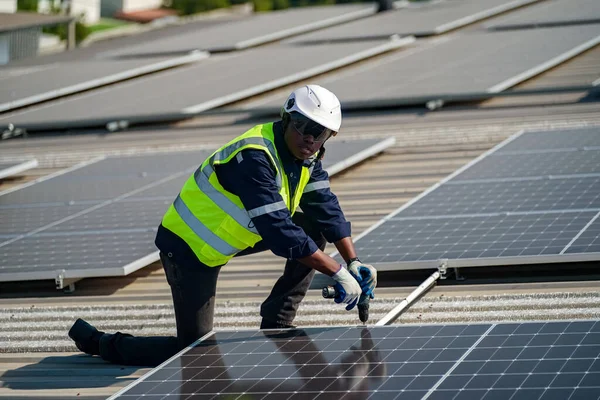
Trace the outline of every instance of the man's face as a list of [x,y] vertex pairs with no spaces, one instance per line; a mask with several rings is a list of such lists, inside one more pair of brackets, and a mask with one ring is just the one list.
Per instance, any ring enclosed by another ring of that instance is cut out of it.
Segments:
[[335,135],[336,133],[297,113],[291,113],[290,118],[285,131],[285,140],[289,150],[298,160],[305,160],[317,153],[326,140]]
[[293,124],[289,123],[285,132],[285,141],[288,148],[294,157],[300,160],[304,160],[308,159],[318,152],[323,143],[324,142],[316,142],[313,136],[309,135],[303,135],[296,130]]

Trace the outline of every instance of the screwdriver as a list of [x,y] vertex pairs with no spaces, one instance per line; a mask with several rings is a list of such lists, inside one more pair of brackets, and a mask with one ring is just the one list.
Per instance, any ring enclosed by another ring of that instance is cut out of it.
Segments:
[[[357,306],[358,310],[359,318],[362,323],[366,325],[369,317],[369,304],[370,296],[363,294],[361,294]],[[334,298],[337,296],[337,292],[334,286],[327,286],[322,288],[322,294],[324,298]]]

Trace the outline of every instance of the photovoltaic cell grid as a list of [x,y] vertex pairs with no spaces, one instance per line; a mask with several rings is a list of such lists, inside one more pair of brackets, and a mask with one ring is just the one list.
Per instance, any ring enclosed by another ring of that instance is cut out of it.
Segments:
[[387,221],[374,232],[363,237],[357,242],[358,254],[380,267],[386,263],[395,263],[449,259],[490,259],[488,258],[558,255],[568,246],[571,241],[598,212],[575,212],[516,214],[512,215],[501,214],[482,216],[453,216],[414,220],[398,218]]
[[496,324],[397,326],[361,328],[352,327],[313,328],[277,331],[239,331],[214,333],[152,371],[109,399],[401,399],[457,400],[462,399],[597,399],[600,395],[600,324],[596,321],[558,321],[552,322]]
[[[70,277],[122,275],[125,267],[155,251],[153,240],[160,218],[189,174],[210,154],[210,150],[109,158],[95,162],[13,192],[0,196],[0,214],[5,218],[0,229],[0,281],[38,279],[53,279],[59,271],[66,270],[80,275]],[[146,198],[145,193],[156,187],[176,181],[177,190],[170,193],[171,198]]]
[[477,168],[472,168],[460,174],[456,179],[461,180],[496,178],[504,179],[509,178],[537,177],[542,176],[568,175],[591,174],[600,173],[600,148],[593,150],[569,150],[549,152],[522,152],[493,154],[478,163]]
[[359,254],[382,269],[415,268],[433,268],[445,259],[452,266],[477,266],[550,262],[595,260],[600,258],[600,127],[546,132],[527,132],[509,140],[463,170],[458,171],[440,185],[433,188],[411,204],[396,211],[357,240],[356,247]]
[[508,143],[496,152],[499,153],[506,153],[514,151],[520,151],[524,149],[535,149],[532,151],[539,151],[557,149],[571,149],[598,148],[598,129],[593,127],[584,129],[577,129],[575,134],[565,138],[565,135],[568,135],[570,131],[559,130],[544,132],[543,141],[540,141],[537,133],[533,132],[526,132],[519,136],[519,140]]
[[[64,270],[73,277],[125,275],[151,263],[148,258],[155,254],[154,237],[162,216],[174,199],[185,181],[212,151],[198,151],[109,158],[85,166],[5,195],[0,196],[0,217],[3,222],[0,227],[0,281],[39,279],[53,279],[58,271]],[[379,152],[393,141],[377,139],[338,141],[326,153],[323,163],[324,168],[338,171]]]

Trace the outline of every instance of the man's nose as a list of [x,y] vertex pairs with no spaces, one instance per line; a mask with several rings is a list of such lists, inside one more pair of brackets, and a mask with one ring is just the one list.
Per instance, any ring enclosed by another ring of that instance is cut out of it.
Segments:
[[315,143],[314,137],[312,135],[306,134],[307,135],[303,135],[303,139],[305,143],[307,143],[311,144],[311,145]]

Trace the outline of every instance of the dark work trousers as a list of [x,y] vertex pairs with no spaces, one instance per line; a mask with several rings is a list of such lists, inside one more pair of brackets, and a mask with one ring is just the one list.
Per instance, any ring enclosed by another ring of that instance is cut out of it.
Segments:
[[[122,365],[153,366],[158,365],[212,330],[217,279],[221,267],[189,266],[176,264],[166,255],[161,252],[160,257],[172,294],[176,321],[177,337],[138,337],[118,332],[114,334],[104,334],[100,340],[100,355],[105,360]],[[262,319],[261,328],[280,328],[291,327],[300,303],[305,296],[316,271],[295,260],[287,259],[283,275],[277,281],[268,297],[261,305],[260,312]],[[300,212],[296,212],[293,217],[294,223],[302,228],[315,242],[320,249],[324,250],[326,241],[320,231],[311,226],[307,218]],[[256,253],[267,249],[260,241],[252,248],[239,253],[235,257]]]

